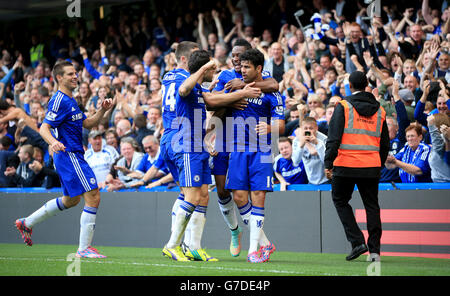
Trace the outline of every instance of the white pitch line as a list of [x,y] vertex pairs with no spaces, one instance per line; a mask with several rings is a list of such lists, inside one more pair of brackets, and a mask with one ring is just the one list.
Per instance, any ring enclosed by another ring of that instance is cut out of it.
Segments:
[[[268,270],[254,269],[238,268],[222,267],[204,266],[182,265],[177,265],[165,264],[153,263],[131,262],[104,261],[90,260],[84,260],[81,262],[86,263],[111,264],[131,265],[144,266],[162,267],[181,268],[204,269],[214,270],[233,271],[241,271],[261,273],[267,272],[271,273],[282,274],[298,274],[311,275],[312,273],[325,276],[338,276],[338,274],[323,273],[313,272],[308,272],[279,270]],[[0,257],[0,260],[21,261],[36,261],[59,262],[71,262],[64,259],[48,259],[26,258],[18,258],[4,257]]]

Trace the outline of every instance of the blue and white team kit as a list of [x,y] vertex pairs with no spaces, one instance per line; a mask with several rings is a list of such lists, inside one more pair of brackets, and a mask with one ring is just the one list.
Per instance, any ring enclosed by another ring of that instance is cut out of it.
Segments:
[[[259,141],[248,125],[242,126],[238,124],[234,126],[234,137],[225,140],[225,129],[221,135],[223,141],[215,141],[223,146],[220,154],[213,159],[213,171],[209,166],[209,153],[203,148],[203,140],[205,136],[206,107],[203,98],[203,92],[208,92],[197,83],[193,89],[186,97],[181,97],[178,93],[178,88],[190,74],[186,70],[177,69],[165,74],[163,81],[163,123],[165,130],[161,142],[161,153],[165,154],[165,159],[171,172],[178,172],[178,180],[181,187],[197,187],[211,183],[211,174],[227,175],[226,189],[257,190],[273,191],[273,168],[271,160],[271,151],[263,150],[258,146],[256,151],[250,150],[251,144]],[[227,115],[233,118],[253,119],[257,122],[264,118],[270,124],[271,120],[278,119],[284,119],[284,101],[281,95],[277,92],[263,94],[258,98],[248,99],[248,106],[242,111],[237,110],[229,111]],[[223,71],[219,76],[219,82],[214,90],[222,90],[227,82],[235,78],[243,79],[241,74],[232,69]],[[236,150],[238,146],[244,152],[226,152],[225,142]],[[245,141],[241,143],[237,138],[237,130],[244,131]],[[266,145],[270,147],[270,133],[266,140]],[[228,171],[240,173],[237,174],[227,174]],[[264,79],[270,76],[264,75]]]
[[84,158],[84,149],[82,143],[82,126],[86,116],[80,109],[75,99],[72,98],[58,90],[52,97],[48,104],[48,110],[43,122],[51,126],[53,136],[66,147],[65,152],[61,151],[53,154],[54,164],[62,185],[64,195],[74,197],[98,188],[96,178],[94,173]]

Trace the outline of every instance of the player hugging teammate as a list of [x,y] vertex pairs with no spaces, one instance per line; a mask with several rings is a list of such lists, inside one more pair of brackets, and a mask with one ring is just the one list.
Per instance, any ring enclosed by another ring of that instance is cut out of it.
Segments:
[[[211,171],[208,163],[209,156],[213,156],[213,173],[218,181],[219,205],[225,220],[231,232],[230,252],[232,256],[239,256],[241,234],[234,210],[234,202],[238,206],[241,217],[250,230],[250,245],[247,260],[254,263],[266,262],[275,250],[275,246],[268,240],[263,230],[264,220],[264,208],[266,192],[273,190],[273,175],[271,141],[271,134],[284,133],[284,103],[280,94],[276,91],[277,86],[272,77],[264,77],[262,72],[264,57],[262,53],[244,45],[238,44],[243,52],[235,55],[233,63],[235,68],[220,76],[229,76],[227,81],[222,79],[225,91],[217,88],[212,92],[202,88],[201,84],[212,80],[216,67],[215,63],[207,52],[200,50],[194,51],[189,59],[188,67],[189,73],[184,73],[186,78],[175,93],[176,120],[172,120],[172,129],[177,131],[171,141],[179,176],[179,183],[184,195],[184,200],[178,202],[173,211],[174,217],[170,239],[163,250],[163,254],[174,260],[181,261],[195,260],[210,261],[218,260],[206,254],[199,244],[206,219],[205,215],[209,198],[208,186],[211,182]],[[221,108],[226,108],[221,119],[214,117],[210,119],[209,123],[216,126],[210,128],[208,134],[206,127],[207,113],[206,108],[217,111]],[[196,212],[203,213],[200,220],[191,222]],[[186,230],[191,223],[190,238],[186,244]],[[184,249],[180,246],[183,234],[185,237]],[[211,139],[215,139],[215,143],[210,143]]]

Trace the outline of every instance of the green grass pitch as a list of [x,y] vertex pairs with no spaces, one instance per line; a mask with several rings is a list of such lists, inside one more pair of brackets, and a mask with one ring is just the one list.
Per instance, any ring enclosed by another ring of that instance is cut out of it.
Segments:
[[[240,256],[235,258],[230,256],[227,250],[207,250],[209,254],[218,258],[220,262],[176,262],[162,256],[161,249],[149,248],[115,247],[102,247],[96,246],[102,254],[107,255],[107,259],[80,259],[79,272],[81,276],[366,276],[370,263],[365,261],[365,254],[352,262],[345,261],[345,254],[334,254],[300,253],[276,251],[271,257],[270,262],[261,264],[246,263],[246,251],[242,252]],[[0,276],[66,276],[68,270],[76,271],[68,266],[76,261],[67,261],[69,254],[76,252],[77,245],[36,245],[32,247],[27,247],[22,244],[0,244]],[[441,259],[394,257],[383,256],[379,268],[380,276],[450,276],[450,259]]]

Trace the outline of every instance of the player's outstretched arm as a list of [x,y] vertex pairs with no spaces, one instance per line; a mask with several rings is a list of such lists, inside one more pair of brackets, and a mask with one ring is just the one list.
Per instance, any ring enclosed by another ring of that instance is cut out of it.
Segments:
[[211,69],[216,67],[216,63],[212,58],[208,63],[204,64],[199,70],[192,74],[183,82],[179,88],[178,92],[181,97],[185,97],[188,96],[197,83],[201,83],[204,75],[207,70]]
[[[265,80],[255,82],[254,87],[259,88],[264,93],[268,93],[275,92],[279,91],[279,85],[277,81],[273,78],[270,77],[270,78],[263,79]],[[225,89],[231,91],[233,91],[244,88],[246,84],[245,82],[238,78],[236,78],[231,80],[225,84]]]
[[254,83],[250,83],[244,87],[244,89],[235,92],[229,93],[203,93],[204,100],[207,106],[214,108],[227,106],[241,99],[248,98],[256,98],[260,96],[262,92],[259,88],[254,87]]
[[113,103],[112,104],[112,99],[108,98],[103,100],[100,110],[95,113],[94,115],[87,118],[83,121],[83,127],[89,129],[99,124],[99,123],[104,116],[105,113],[112,107]]

